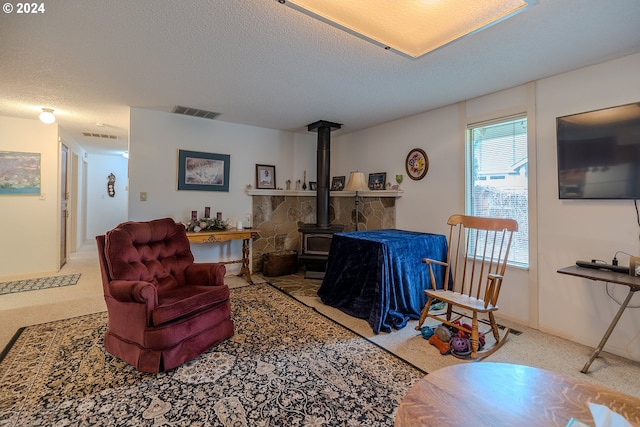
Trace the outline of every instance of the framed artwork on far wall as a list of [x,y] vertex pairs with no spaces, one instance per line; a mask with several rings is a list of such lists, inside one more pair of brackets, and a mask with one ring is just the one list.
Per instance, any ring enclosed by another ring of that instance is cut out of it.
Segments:
[[20,194],[24,194],[37,195],[41,193],[41,154],[24,152],[0,151],[0,180],[2,184],[0,187],[0,194],[7,194],[11,195]]
[[256,189],[276,189],[276,173],[274,165],[270,165],[256,164]]
[[191,151],[183,150],[179,150],[178,157],[178,190],[216,191],[229,192],[230,155]]
[[379,173],[373,173],[369,174],[368,182],[368,186],[370,190],[384,190],[386,183],[386,172],[381,172]]

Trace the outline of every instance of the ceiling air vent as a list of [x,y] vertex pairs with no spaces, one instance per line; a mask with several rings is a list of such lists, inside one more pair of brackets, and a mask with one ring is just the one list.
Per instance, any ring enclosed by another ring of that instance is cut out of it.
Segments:
[[114,135],[98,133],[90,132],[82,132],[83,136],[88,137],[100,138],[105,139],[114,140],[118,140],[118,136]]
[[202,118],[210,119],[214,119],[221,114],[219,113],[213,112],[205,110],[195,108],[180,106],[174,106],[173,113],[191,116]]

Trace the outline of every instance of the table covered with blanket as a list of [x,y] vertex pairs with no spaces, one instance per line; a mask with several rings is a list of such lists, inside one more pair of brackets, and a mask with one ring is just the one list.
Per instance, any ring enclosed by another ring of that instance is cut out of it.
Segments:
[[[421,261],[426,257],[446,261],[447,244],[445,235],[390,229],[337,233],[333,235],[324,278],[318,294],[324,304],[337,308],[352,316],[367,320],[375,333],[386,332],[404,327],[409,319],[418,319],[426,300],[423,290],[431,286],[429,276],[428,266]],[[443,283],[444,267],[434,268],[437,283]]]

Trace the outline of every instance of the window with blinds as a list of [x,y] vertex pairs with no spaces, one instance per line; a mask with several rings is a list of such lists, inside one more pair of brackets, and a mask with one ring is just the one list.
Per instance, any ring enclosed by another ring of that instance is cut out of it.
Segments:
[[469,126],[467,132],[467,162],[466,207],[467,214],[475,216],[505,218],[515,219],[518,223],[518,232],[514,234],[508,262],[516,266],[528,267],[529,261],[528,238],[528,168],[527,117],[523,115],[489,122],[477,123]]

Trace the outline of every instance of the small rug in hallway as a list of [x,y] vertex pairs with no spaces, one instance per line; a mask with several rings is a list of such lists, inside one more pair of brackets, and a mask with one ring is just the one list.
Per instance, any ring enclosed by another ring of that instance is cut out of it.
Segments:
[[107,321],[106,312],[29,327],[24,330],[0,365],[0,426],[107,425],[262,426],[392,426],[399,402],[410,387],[426,374],[266,283],[231,289],[232,313],[236,327],[236,335],[211,349],[197,359],[169,372],[156,375],[140,373],[105,352],[102,343]]
[[0,295],[5,294],[22,292],[68,286],[77,284],[81,274],[73,274],[69,275],[65,275],[44,277],[11,281],[3,282],[0,283]]

